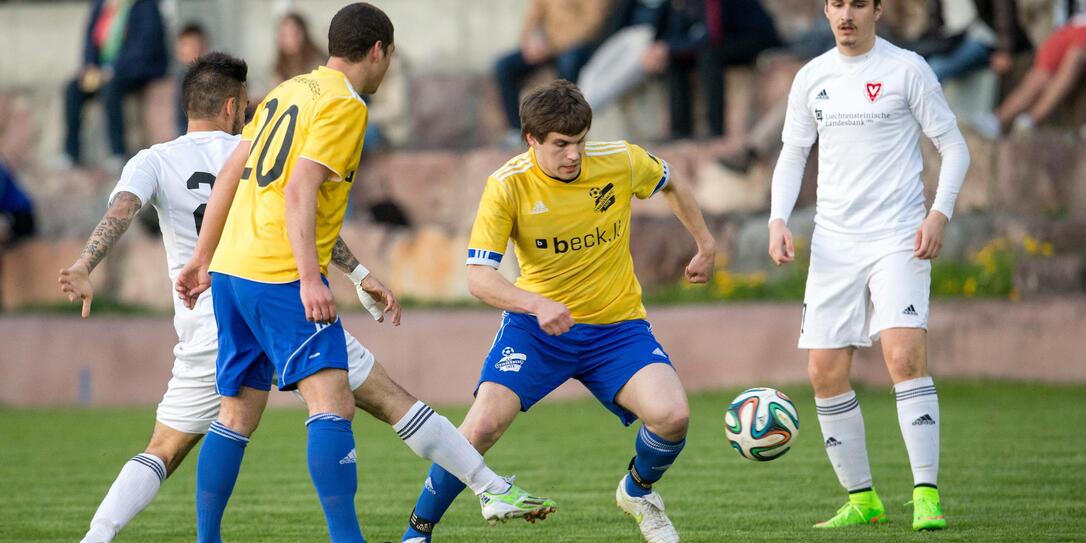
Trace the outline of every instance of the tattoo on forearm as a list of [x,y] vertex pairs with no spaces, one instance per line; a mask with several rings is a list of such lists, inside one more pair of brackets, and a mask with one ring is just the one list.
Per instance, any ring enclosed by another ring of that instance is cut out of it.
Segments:
[[359,261],[355,257],[342,238],[338,238],[334,246],[333,246],[331,259],[333,264],[346,273],[350,273],[359,265]]
[[140,200],[133,194],[126,192],[120,192],[114,199],[108,211],[93,232],[81,253],[80,258],[86,261],[89,270],[93,270],[97,265],[109,252],[117,241],[125,232],[141,206]]

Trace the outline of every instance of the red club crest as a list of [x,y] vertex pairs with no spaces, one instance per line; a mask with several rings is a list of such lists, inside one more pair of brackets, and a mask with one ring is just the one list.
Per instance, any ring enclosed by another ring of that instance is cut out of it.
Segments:
[[879,98],[882,88],[882,82],[867,82],[865,88],[866,96],[871,103],[874,103]]

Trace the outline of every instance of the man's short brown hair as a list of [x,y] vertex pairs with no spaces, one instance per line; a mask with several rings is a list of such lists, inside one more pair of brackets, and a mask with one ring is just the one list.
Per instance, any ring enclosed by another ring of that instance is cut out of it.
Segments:
[[521,102],[520,113],[522,137],[529,134],[540,142],[544,141],[547,135],[552,132],[568,136],[576,135],[591,128],[592,116],[591,108],[576,85],[566,80],[556,80],[537,88],[528,93]]

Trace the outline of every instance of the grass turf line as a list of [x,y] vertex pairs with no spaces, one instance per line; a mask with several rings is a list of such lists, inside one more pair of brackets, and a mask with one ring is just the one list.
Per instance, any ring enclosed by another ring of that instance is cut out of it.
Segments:
[[[800,409],[801,431],[795,447],[781,459],[763,464],[743,460],[730,449],[723,435],[723,408],[738,390],[693,395],[691,427],[686,450],[658,487],[684,542],[753,541],[1065,541],[1086,539],[1086,440],[1080,432],[1086,425],[1086,387],[1056,387],[1026,384],[956,382],[938,381],[943,417],[941,487],[951,529],[935,535],[911,532],[911,475],[897,423],[893,396],[886,387],[860,389],[875,482],[888,511],[890,525],[828,532],[814,532],[809,525],[829,517],[846,500],[824,454],[810,390],[801,385],[784,387]],[[638,542],[637,527],[614,507],[613,492],[633,451],[634,434],[592,400],[545,403],[522,415],[487,459],[500,474],[516,473],[523,487],[559,500],[559,513],[537,526],[517,521],[491,529],[480,519],[477,501],[465,491],[436,530],[439,542]],[[78,541],[120,466],[144,446],[153,422],[152,409],[33,410],[0,409],[0,542]],[[224,521],[225,541],[327,541],[323,518],[306,470],[302,409],[269,410],[246,453],[240,478]],[[354,423],[359,455],[360,494],[357,502],[364,533],[370,542],[398,541],[428,465],[413,455],[388,427],[362,414]],[[195,452],[163,486],[158,498],[118,536],[117,543],[194,541]],[[439,410],[454,420],[461,420],[463,407]]]

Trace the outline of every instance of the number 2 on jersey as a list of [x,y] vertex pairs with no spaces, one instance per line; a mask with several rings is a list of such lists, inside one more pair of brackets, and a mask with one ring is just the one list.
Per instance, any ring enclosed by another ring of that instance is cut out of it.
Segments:
[[[186,187],[191,190],[198,190],[200,184],[206,184],[213,188],[216,179],[215,175],[205,172],[194,172],[186,182]],[[197,236],[200,234],[202,223],[206,208],[207,203],[202,203],[193,212],[194,219]]]
[[[265,103],[265,119],[252,145],[251,153],[259,151],[255,165],[257,186],[264,187],[279,179],[283,172],[291,148],[299,111],[298,105],[293,104],[289,107],[276,119],[276,114],[280,101],[276,98]],[[269,170],[263,171],[263,166],[270,150],[271,144],[284,122],[288,123],[273,164]],[[254,169],[246,167],[243,172],[242,179],[249,179]]]

